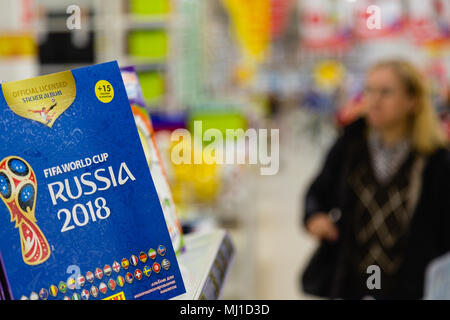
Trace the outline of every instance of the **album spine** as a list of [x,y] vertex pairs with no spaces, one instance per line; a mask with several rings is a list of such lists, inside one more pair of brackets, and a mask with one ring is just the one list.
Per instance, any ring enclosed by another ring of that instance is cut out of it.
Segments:
[[5,299],[3,287],[3,283],[0,279],[0,301],[6,300]]
[[6,274],[4,266],[4,264],[1,252],[0,253],[0,300],[13,300],[13,297],[10,288],[8,280]]

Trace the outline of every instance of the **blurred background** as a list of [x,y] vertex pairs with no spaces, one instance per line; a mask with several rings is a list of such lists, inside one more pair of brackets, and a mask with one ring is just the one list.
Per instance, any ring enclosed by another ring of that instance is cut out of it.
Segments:
[[[304,191],[321,166],[323,156],[333,141],[339,127],[349,122],[358,114],[366,69],[374,62],[384,57],[402,57],[415,63],[425,74],[431,87],[434,104],[442,119],[442,126],[450,133],[450,104],[450,0],[445,0],[244,0],[0,0],[0,81],[12,81],[117,59],[121,67],[132,65],[136,67],[156,134],[157,141],[169,179],[181,222],[186,233],[220,227],[228,230],[236,248],[236,256],[227,280],[222,297],[226,299],[307,299],[299,283],[299,276],[317,244],[304,230],[301,221]],[[170,132],[178,128],[191,128],[194,120],[202,120],[204,129],[271,128],[280,129],[280,171],[274,176],[262,176],[257,165],[173,165],[169,156],[171,148]],[[367,21],[372,17],[367,10],[371,4],[381,8],[381,28],[371,28]],[[72,4],[81,9],[80,29],[69,30],[67,23],[74,12],[69,9]]]

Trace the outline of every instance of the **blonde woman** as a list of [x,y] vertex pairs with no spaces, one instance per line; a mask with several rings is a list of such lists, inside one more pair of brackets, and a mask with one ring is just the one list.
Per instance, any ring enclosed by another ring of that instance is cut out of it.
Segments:
[[364,97],[365,112],[364,116],[346,127],[328,154],[323,167],[306,194],[304,224],[309,233],[322,242],[302,276],[303,289],[310,294],[332,298],[359,299],[369,296],[378,299],[420,299],[423,295],[425,269],[430,261],[450,250],[450,157],[446,142],[426,88],[426,79],[413,65],[401,60],[382,61],[372,67],[367,75]]

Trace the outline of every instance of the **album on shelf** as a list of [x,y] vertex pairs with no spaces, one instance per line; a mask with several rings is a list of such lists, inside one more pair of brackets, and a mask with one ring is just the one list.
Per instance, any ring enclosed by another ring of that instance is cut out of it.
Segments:
[[175,215],[164,214],[162,204],[169,207],[173,205],[171,196],[159,197],[142,143],[120,70],[116,61],[103,64],[2,84],[0,94],[0,200],[0,298],[18,300],[90,300],[169,299],[183,294],[185,290],[176,255],[182,248],[182,236]]

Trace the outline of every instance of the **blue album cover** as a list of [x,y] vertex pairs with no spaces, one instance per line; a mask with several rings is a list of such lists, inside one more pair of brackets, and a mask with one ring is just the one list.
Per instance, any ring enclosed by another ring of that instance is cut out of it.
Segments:
[[168,299],[186,292],[163,214],[142,147],[117,62],[111,62],[94,66],[48,75],[26,80],[2,84],[0,92],[0,208],[0,254],[12,299],[51,300],[55,299],[80,300],[115,299]]

